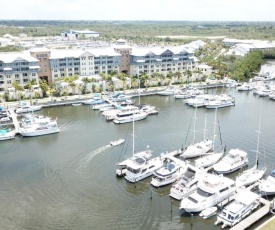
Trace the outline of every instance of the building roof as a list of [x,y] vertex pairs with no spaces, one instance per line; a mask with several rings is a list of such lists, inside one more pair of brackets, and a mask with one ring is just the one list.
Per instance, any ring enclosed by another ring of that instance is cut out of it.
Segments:
[[4,62],[5,63],[11,63],[15,61],[16,60],[21,60],[19,59],[23,60],[22,59],[28,62],[38,62],[38,60],[30,55],[28,52],[11,52],[9,53],[0,53],[0,61]]
[[132,51],[131,55],[136,56],[145,56],[151,54],[156,55],[160,55],[166,52],[166,51],[170,52],[174,54],[178,54],[182,52],[186,52],[189,53],[185,48],[184,46],[180,46],[176,47],[148,47],[140,48],[134,47],[132,50]]
[[50,59],[54,59],[69,58],[80,58],[84,53],[88,52],[92,55],[96,57],[105,56],[121,56],[120,54],[116,53],[114,49],[110,47],[106,48],[102,48],[88,49],[52,49],[51,51],[51,55]]
[[50,52],[50,50],[48,48],[44,47],[36,47],[32,48],[28,51],[33,52]]

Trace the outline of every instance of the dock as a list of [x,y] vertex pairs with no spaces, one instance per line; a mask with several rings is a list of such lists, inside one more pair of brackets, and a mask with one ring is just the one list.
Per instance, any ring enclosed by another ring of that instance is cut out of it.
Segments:
[[9,112],[13,121],[13,122],[15,129],[15,133],[19,133],[20,127],[17,117],[17,116],[13,109],[9,109]]
[[244,219],[239,223],[230,229],[233,230],[241,230],[249,228],[250,226],[266,215],[270,212],[270,201],[267,200],[263,198],[260,198],[260,202],[263,206],[256,211],[254,212],[246,218]]

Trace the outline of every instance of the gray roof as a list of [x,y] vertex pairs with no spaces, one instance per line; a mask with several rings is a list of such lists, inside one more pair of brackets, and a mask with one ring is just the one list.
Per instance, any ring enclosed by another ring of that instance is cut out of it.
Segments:
[[9,53],[0,53],[0,61],[2,61],[4,63],[11,63],[18,59],[18,60],[22,59],[28,62],[38,62],[38,59],[37,59],[33,57],[27,52],[11,52]]

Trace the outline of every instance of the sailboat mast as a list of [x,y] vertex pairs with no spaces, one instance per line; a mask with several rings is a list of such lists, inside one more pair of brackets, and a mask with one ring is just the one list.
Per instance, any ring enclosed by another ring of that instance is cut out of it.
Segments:
[[197,109],[197,105],[195,108],[194,122],[194,127],[193,140],[193,144],[195,144],[196,130],[196,117]]
[[140,104],[140,77],[139,80],[139,88],[138,92],[139,100],[139,106]]
[[133,157],[135,153],[135,145],[134,132],[134,115],[133,118]]
[[204,131],[203,129],[204,133],[204,140],[205,142],[206,134],[206,130],[207,132],[206,127],[207,114],[205,114],[205,120]]
[[258,161],[259,155],[258,157],[259,151],[259,146],[260,134],[261,120],[261,116],[260,119],[259,125],[258,136],[257,144],[256,157],[256,166],[258,166]]
[[213,150],[214,151],[215,144],[216,134],[216,129],[217,115],[217,109],[216,107],[215,112],[214,127],[213,142],[213,148],[212,146]]

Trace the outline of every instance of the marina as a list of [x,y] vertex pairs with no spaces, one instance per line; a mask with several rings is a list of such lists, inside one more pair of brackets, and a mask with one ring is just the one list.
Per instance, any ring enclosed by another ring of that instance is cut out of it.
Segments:
[[[212,216],[204,220],[198,215],[180,216],[179,211],[180,202],[169,197],[171,185],[155,188],[150,185],[152,177],[147,178],[136,183],[129,183],[124,179],[115,177],[116,163],[132,155],[132,123],[117,126],[105,120],[98,110],[94,110],[89,106],[62,106],[56,107],[43,108],[41,113],[58,118],[60,133],[56,135],[48,135],[35,138],[21,138],[17,135],[14,140],[1,142],[0,164],[1,182],[4,188],[0,193],[1,201],[6,208],[0,210],[2,228],[27,228],[46,224],[52,228],[66,229],[71,228],[82,223],[84,227],[98,229],[160,229],[164,227],[171,229],[201,229],[203,225],[205,229],[220,229],[220,226],[215,226],[216,217]],[[275,103],[268,98],[256,97],[250,92],[238,92],[234,89],[226,89],[236,100],[236,106],[218,109],[218,118],[220,126],[223,144],[226,145],[227,153],[230,149],[239,148],[247,152],[250,167],[255,165],[255,154],[250,150],[255,148],[256,132],[261,114],[262,118],[261,131],[265,141],[266,158],[269,163],[267,172],[271,171],[275,166],[270,162],[274,161],[273,151],[275,147],[273,142],[274,134],[273,114],[275,113]],[[195,109],[185,105],[183,101],[169,96],[152,95],[141,97],[141,103],[153,105],[159,109],[160,113],[135,123],[136,152],[140,152],[150,146],[153,157],[159,156],[163,153],[175,151],[193,142],[193,136],[189,130],[190,122]],[[202,140],[204,135],[205,114],[208,114],[207,128],[209,136],[212,136],[215,111],[202,108],[197,110],[197,125],[196,140]],[[125,139],[123,143],[119,144],[114,148],[110,148],[110,142],[121,138]],[[19,211],[16,222],[6,219],[5,216],[12,216],[15,209]],[[235,172],[226,176],[234,180],[240,172]],[[258,208],[252,215],[254,221],[259,218]],[[42,215],[33,213],[37,208]],[[264,165],[264,161],[260,161],[259,165]],[[261,215],[267,214],[266,209]],[[216,89],[218,94],[222,89]],[[258,211],[258,217],[253,216]],[[247,220],[251,226],[252,221]]]

